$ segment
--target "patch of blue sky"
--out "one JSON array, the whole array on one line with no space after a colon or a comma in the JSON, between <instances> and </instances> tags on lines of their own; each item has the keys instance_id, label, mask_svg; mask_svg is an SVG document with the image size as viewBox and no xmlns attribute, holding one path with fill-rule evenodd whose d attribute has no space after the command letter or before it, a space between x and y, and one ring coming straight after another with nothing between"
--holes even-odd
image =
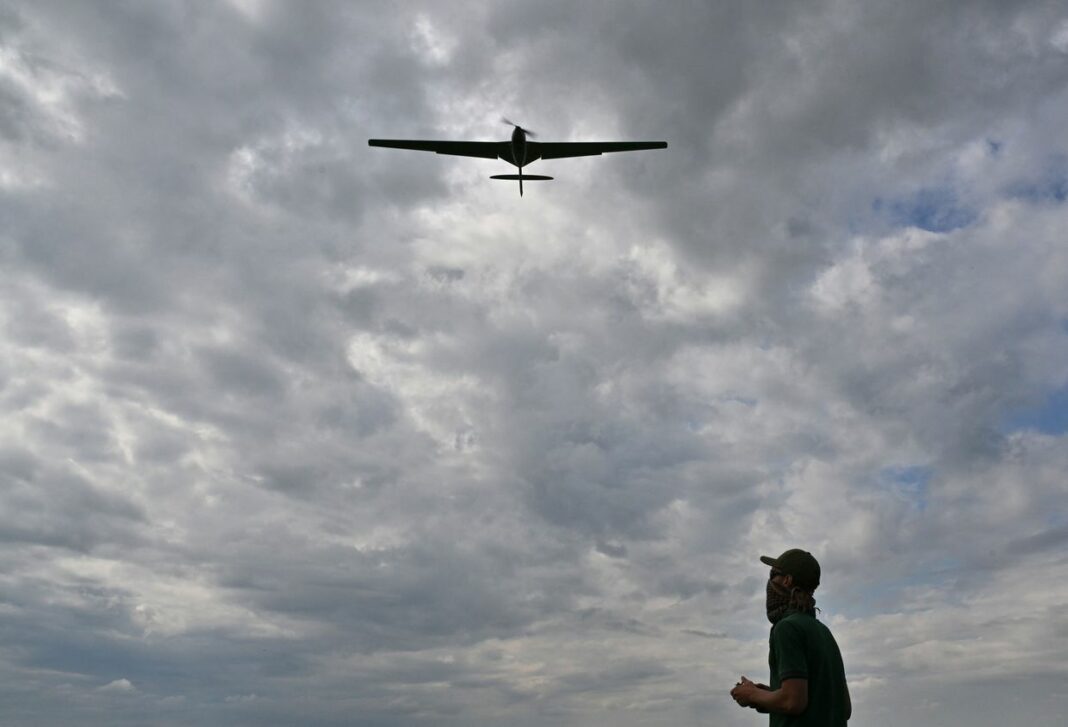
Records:
<instances>
[{"instance_id":1,"label":"patch of blue sky","mask_svg":"<svg viewBox=\"0 0 1068 727\"><path fill-rule=\"evenodd\" d=\"M1043 180L1039 182L1019 183L1010 186L1008 193L1010 197L1038 203L1049 202L1061 203L1068 199L1068 178L1056 179Z\"/></svg>"},{"instance_id":2,"label":"patch of blue sky","mask_svg":"<svg viewBox=\"0 0 1068 727\"><path fill-rule=\"evenodd\" d=\"M962 203L954 190L948 187L929 187L923 188L908 196L895 199L876 198L872 204L873 210L886 216L892 225L904 227L914 227L933 232L942 233L965 227L973 223L978 217L976 210Z\"/></svg>"},{"instance_id":3,"label":"patch of blue sky","mask_svg":"<svg viewBox=\"0 0 1068 727\"><path fill-rule=\"evenodd\" d=\"M1057 155L1048 160L1041 174L1032 179L1024 180L1019 180L1009 185L1006 192L1011 197L1037 203L1047 203L1052 202L1061 203L1068 199L1068 156L1062 155Z\"/></svg>"},{"instance_id":4,"label":"patch of blue sky","mask_svg":"<svg viewBox=\"0 0 1068 727\"><path fill-rule=\"evenodd\" d=\"M1061 512L1056 510L1052 510L1047 515L1045 520L1048 527L1053 528L1064 526L1068 526L1068 513Z\"/></svg>"},{"instance_id":5,"label":"patch of blue sky","mask_svg":"<svg viewBox=\"0 0 1068 727\"><path fill-rule=\"evenodd\" d=\"M1001 431L1006 434L1013 432L1026 430L1039 432L1050 435L1061 435L1068 432L1068 386L1049 393L1037 406L1014 411L1003 420L1000 427Z\"/></svg>"},{"instance_id":6,"label":"patch of blue sky","mask_svg":"<svg viewBox=\"0 0 1068 727\"><path fill-rule=\"evenodd\" d=\"M919 511L925 510L927 505L929 485L934 473L931 467L917 465L912 466L882 468L877 474L877 480L881 485L892 489Z\"/></svg>"}]
</instances>

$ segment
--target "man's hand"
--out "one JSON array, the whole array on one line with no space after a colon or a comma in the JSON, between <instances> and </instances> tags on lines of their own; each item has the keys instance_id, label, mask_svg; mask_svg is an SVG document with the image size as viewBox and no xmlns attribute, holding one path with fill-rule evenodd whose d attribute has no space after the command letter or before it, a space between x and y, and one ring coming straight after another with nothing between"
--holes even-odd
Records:
<instances>
[{"instance_id":1,"label":"man's hand","mask_svg":"<svg viewBox=\"0 0 1068 727\"><path fill-rule=\"evenodd\" d=\"M748 680L745 676L741 676L739 681L731 691L730 694L735 701L742 707L756 707L753 703L753 695L760 691L766 691L770 688L762 684L758 684Z\"/></svg>"},{"instance_id":2,"label":"man's hand","mask_svg":"<svg viewBox=\"0 0 1068 727\"><path fill-rule=\"evenodd\" d=\"M762 684L755 684L743 676L730 693L739 706L753 708L762 713L773 713L793 715L801 714L808 706L808 681L803 678L791 678L784 680L781 687L774 691Z\"/></svg>"}]
</instances>

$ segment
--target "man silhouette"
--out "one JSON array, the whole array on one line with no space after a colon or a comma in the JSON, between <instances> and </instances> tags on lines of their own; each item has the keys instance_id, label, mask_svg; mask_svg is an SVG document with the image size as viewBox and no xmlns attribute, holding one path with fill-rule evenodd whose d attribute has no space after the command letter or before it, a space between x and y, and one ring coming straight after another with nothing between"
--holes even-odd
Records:
<instances>
[{"instance_id":1,"label":"man silhouette","mask_svg":"<svg viewBox=\"0 0 1068 727\"><path fill-rule=\"evenodd\" d=\"M768 619L772 623L769 654L770 686L752 682L743 675L730 693L738 705L770 714L770 727L844 727L851 716L851 703L839 648L828 627L816 619L814 592L820 581L820 565L809 552L792 548L777 558L761 556L760 560L771 567L767 588L766 608Z\"/></svg>"}]
</instances>

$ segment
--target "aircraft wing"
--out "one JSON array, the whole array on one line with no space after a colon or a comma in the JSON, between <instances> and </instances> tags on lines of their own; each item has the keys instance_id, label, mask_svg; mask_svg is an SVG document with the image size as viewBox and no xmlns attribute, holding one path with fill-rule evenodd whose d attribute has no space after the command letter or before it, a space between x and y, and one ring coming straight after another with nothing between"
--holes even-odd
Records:
<instances>
[{"instance_id":1,"label":"aircraft wing","mask_svg":"<svg viewBox=\"0 0 1068 727\"><path fill-rule=\"evenodd\" d=\"M500 142L459 141L407 140L385 139L368 139L369 146L394 148L434 152L441 154L497 159Z\"/></svg>"},{"instance_id":2,"label":"aircraft wing","mask_svg":"<svg viewBox=\"0 0 1068 727\"><path fill-rule=\"evenodd\" d=\"M635 141L633 142L574 142L538 143L541 159L548 159L598 155L610 152L620 152L667 148L667 142L661 141Z\"/></svg>"}]
</instances>

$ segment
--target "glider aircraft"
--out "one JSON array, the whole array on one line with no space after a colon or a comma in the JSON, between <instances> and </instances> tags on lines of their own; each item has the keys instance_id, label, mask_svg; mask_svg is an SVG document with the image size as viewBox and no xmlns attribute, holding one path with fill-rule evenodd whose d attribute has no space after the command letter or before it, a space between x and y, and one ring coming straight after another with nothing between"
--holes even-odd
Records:
<instances>
[{"instance_id":1,"label":"glider aircraft","mask_svg":"<svg viewBox=\"0 0 1068 727\"><path fill-rule=\"evenodd\" d=\"M506 119L501 120L514 127L510 141L448 141L424 140L368 139L369 146L428 151L444 154L504 160L520 169L518 174L491 175L491 179L519 181L519 193L523 196L523 181L552 180L550 176L523 174L523 167L536 160L598 155L609 152L620 152L667 148L667 141L579 142L544 142L528 141L528 137L536 137L534 133Z\"/></svg>"}]
</instances>

